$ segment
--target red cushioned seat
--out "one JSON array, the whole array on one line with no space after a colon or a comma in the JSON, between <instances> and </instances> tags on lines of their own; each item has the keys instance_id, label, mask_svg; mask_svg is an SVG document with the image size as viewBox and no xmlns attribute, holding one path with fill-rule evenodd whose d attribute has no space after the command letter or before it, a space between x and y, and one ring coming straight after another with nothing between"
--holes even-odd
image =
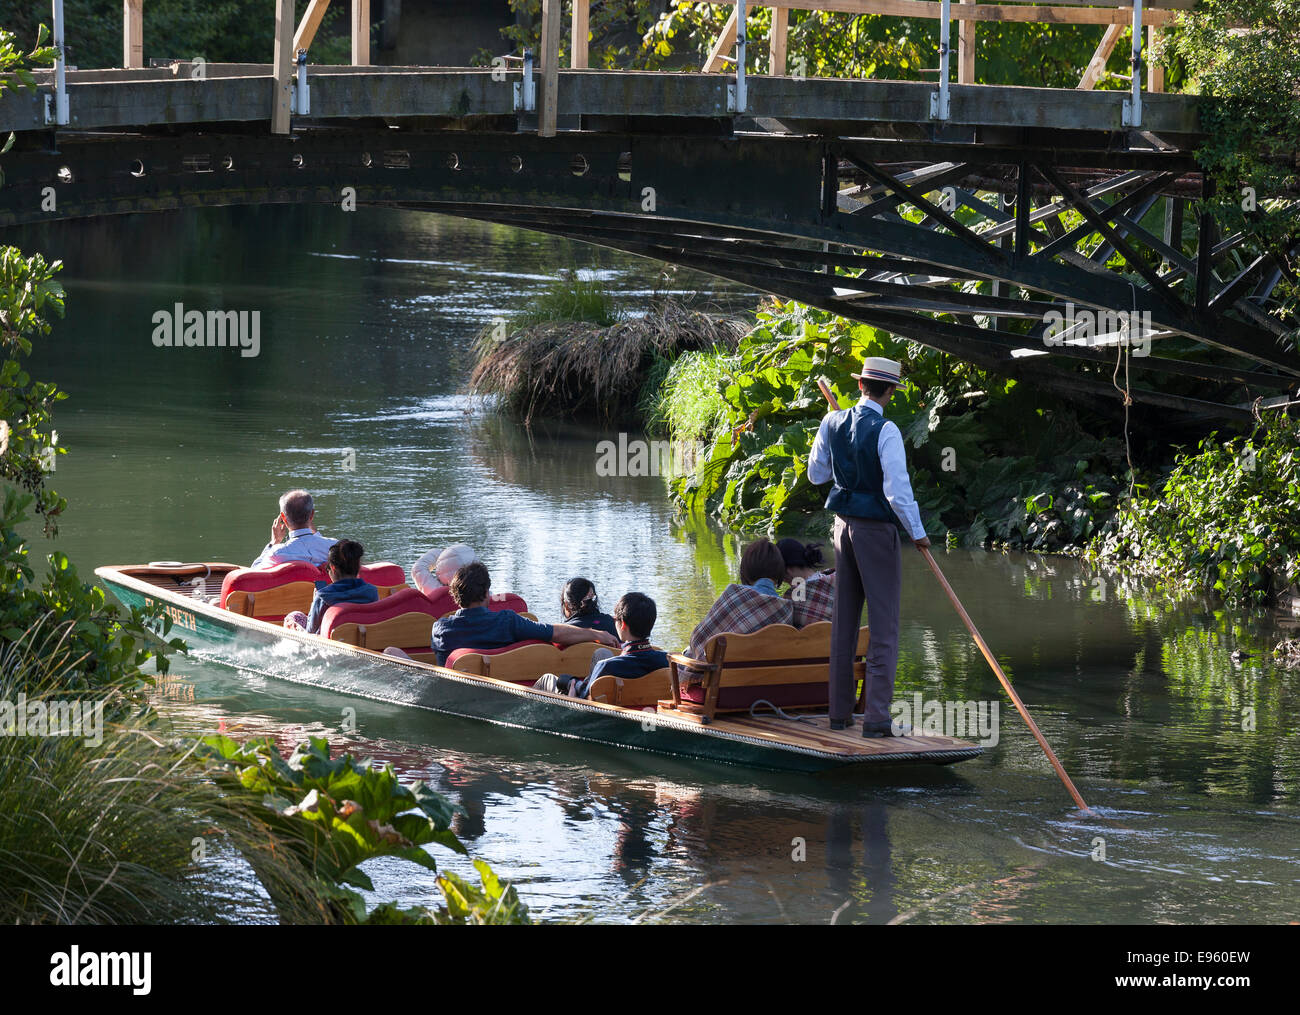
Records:
<instances>
[{"instance_id":1,"label":"red cushioned seat","mask_svg":"<svg viewBox=\"0 0 1300 1015\"><path fill-rule=\"evenodd\" d=\"M441 586L429 593L426 597L438 612L434 615L440 617L457 611L459 607L451 596L449 587ZM494 612L504 610L512 610L519 613L525 613L528 609L526 601L521 597L513 593L505 593L502 599L489 598L488 609Z\"/></svg>"},{"instance_id":2,"label":"red cushioned seat","mask_svg":"<svg viewBox=\"0 0 1300 1015\"><path fill-rule=\"evenodd\" d=\"M266 568L241 568L230 572L224 577L220 601L221 607L258 619L276 623L282 622L286 613L296 610L309 610L316 582L330 580L319 567L305 562L289 562Z\"/></svg>"},{"instance_id":3,"label":"red cushioned seat","mask_svg":"<svg viewBox=\"0 0 1300 1015\"><path fill-rule=\"evenodd\" d=\"M320 630L321 635L328 638L340 627L345 624L371 626L410 614L417 614L427 617L426 634L431 633L433 622L438 616L433 605L417 590L407 587L396 591L387 597L372 603L359 604L343 603L328 607L324 612ZM430 647L426 644L417 651L427 652Z\"/></svg>"},{"instance_id":4,"label":"red cushioned seat","mask_svg":"<svg viewBox=\"0 0 1300 1015\"><path fill-rule=\"evenodd\" d=\"M395 563L387 562L376 562L371 564L363 564L360 570L359 578L379 588L382 599L406 587L406 574L403 568Z\"/></svg>"}]
</instances>

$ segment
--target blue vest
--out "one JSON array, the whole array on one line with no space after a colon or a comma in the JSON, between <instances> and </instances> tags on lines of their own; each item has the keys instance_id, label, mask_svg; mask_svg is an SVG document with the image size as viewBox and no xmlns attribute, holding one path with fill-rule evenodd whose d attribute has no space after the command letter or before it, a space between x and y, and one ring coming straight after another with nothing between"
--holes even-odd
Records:
<instances>
[{"instance_id":1,"label":"blue vest","mask_svg":"<svg viewBox=\"0 0 1300 1015\"><path fill-rule=\"evenodd\" d=\"M883 471L879 455L879 434L886 421L881 413L859 405L832 415L826 425L833 477L833 486L824 507L842 516L894 522L896 517L883 492Z\"/></svg>"}]
</instances>

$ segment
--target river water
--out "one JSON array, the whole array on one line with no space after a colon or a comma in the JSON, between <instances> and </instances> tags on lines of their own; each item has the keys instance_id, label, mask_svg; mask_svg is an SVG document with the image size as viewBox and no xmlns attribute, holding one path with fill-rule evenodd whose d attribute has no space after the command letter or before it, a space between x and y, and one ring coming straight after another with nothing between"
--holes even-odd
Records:
<instances>
[{"instance_id":1,"label":"river water","mask_svg":"<svg viewBox=\"0 0 1300 1015\"><path fill-rule=\"evenodd\" d=\"M949 768L789 776L626 752L324 693L192 657L176 659L158 704L179 730L277 736L286 749L306 734L326 735L336 748L383 759L455 798L468 812L456 829L471 851L515 883L535 915L554 920L745 922L1283 922L1300 918L1300 757L1296 733L1300 679L1268 665L1277 621L1176 599L1063 559L948 551L940 562L1096 814L1080 817L917 555L906 552L899 698L1002 702L998 742L980 759ZM595 444L616 434L576 423L526 431L464 395L473 336L485 323L523 307L561 265L597 270L633 312L659 291L703 292L722 306L749 306L751 298L687 271L663 280L658 265L520 231L433 216L364 209L356 213L266 207L124 218L16 233L5 240L64 259L69 314L33 359L33 374L54 380L72 396L57 409L62 456L53 485L71 501L56 542L87 576L96 565L165 559L251 561L268 537L279 492L299 484L315 492L321 531L363 541L369 558L409 563L427 548L465 540L490 564L496 588L517 590L544 619L556 619L560 585L575 573L593 577L608 608L624 590L642 589L660 604L656 641L675 649L735 569L736 541L705 522L676 520L661 477L598 477ZM174 307L261 311L261 354L247 358L230 349L155 349L152 315ZM371 863L377 898L430 904L438 898L432 875L410 864ZM462 858L440 855L439 863L470 873ZM344 732L346 709L356 709L356 731Z\"/></svg>"}]
</instances>

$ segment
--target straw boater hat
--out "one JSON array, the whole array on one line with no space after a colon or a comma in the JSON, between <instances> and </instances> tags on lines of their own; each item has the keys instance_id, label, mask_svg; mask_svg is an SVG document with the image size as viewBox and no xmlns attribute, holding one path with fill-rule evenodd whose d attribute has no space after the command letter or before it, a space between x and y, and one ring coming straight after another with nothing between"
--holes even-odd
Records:
<instances>
[{"instance_id":1,"label":"straw boater hat","mask_svg":"<svg viewBox=\"0 0 1300 1015\"><path fill-rule=\"evenodd\" d=\"M861 374L852 374L851 376L859 380L872 380L881 381L896 385L900 385L901 364L896 361L882 357L866 357Z\"/></svg>"}]
</instances>

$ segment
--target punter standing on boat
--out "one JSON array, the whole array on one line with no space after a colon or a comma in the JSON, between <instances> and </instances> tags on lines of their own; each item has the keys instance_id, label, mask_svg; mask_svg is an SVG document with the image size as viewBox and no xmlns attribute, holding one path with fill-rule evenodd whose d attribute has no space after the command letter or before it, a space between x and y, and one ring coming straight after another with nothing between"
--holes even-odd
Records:
<instances>
[{"instance_id":1,"label":"punter standing on boat","mask_svg":"<svg viewBox=\"0 0 1300 1015\"><path fill-rule=\"evenodd\" d=\"M864 737L893 736L890 714L897 663L901 584L901 539L906 538L919 549L930 546L910 484L902 438L897 425L885 419L882 411L900 382L901 363L882 357L867 357L857 379L863 396L853 408L830 412L822 422L809 455L808 478L815 485L834 483L824 506L836 513L833 537L836 563L830 670L830 728L842 730L852 725L854 690L853 660L865 598L871 635L866 659Z\"/></svg>"}]
</instances>

